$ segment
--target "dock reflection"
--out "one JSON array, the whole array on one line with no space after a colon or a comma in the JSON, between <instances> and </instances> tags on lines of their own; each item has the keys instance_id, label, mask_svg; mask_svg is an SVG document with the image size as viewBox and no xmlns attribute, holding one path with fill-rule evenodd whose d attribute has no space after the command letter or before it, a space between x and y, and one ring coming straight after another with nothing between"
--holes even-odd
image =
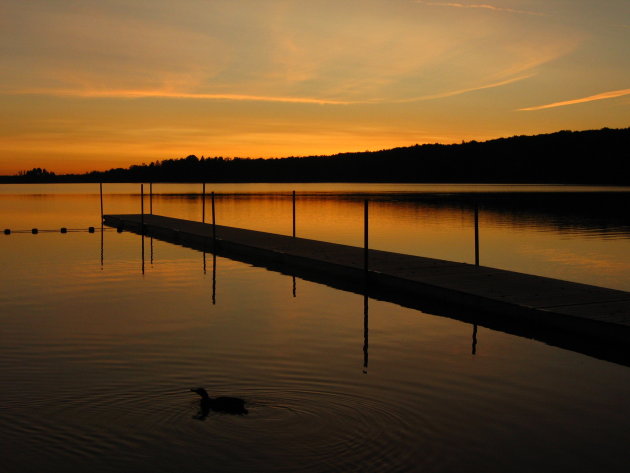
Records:
<instances>
[{"instance_id":1,"label":"dock reflection","mask_svg":"<svg viewBox=\"0 0 630 473\"><path fill-rule=\"evenodd\" d=\"M213 257L212 303L217 304L217 256L223 257L272 270L289 276L326 285L337 289L362 295L364 299L364 368L367 372L368 328L368 316L369 306L365 297L392 303L428 314L450 318L471 324L472 330L471 353L476 356L478 349L478 327L481 326L513 335L537 340L547 344L630 367L630 352L624 344L613 340L603 340L539 324L534 321L515 321L489 313L469 309L441 300L413 297L373 285L358 284L343 278L332 278L317 271L302 267L295 267L279 262L271 262L250 255L236 254L225 250L219 245L215 248L207 249L204 244L182 243L176 235L169 237L162 235L151 235L160 240L201 251L209 251ZM142 240L142 275L145 271L144 258L144 235L140 235ZM296 296L296 281L292 289L292 295Z\"/></svg>"}]
</instances>

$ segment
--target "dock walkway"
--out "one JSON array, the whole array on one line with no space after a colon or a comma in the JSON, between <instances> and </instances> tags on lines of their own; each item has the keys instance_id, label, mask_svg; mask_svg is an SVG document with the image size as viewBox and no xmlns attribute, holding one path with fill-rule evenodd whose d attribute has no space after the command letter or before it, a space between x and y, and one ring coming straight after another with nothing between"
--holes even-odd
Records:
<instances>
[{"instance_id":1,"label":"dock walkway","mask_svg":"<svg viewBox=\"0 0 630 473\"><path fill-rule=\"evenodd\" d=\"M630 293L616 290L481 266L369 249L369 271L367 278L370 286L377 286L379 290L409 298L424 299L451 304L477 311L488 312L500 317L539 323L554 329L626 342L630 340ZM317 273L320 281L329 279L365 284L364 248L224 226L216 225L216 240L213 236L213 225L175 218L144 214L145 235L182 244L270 267L294 268ZM103 220L106 225L140 233L142 215L129 215L106 215ZM396 301L396 296L385 298Z\"/></svg>"}]
</instances>

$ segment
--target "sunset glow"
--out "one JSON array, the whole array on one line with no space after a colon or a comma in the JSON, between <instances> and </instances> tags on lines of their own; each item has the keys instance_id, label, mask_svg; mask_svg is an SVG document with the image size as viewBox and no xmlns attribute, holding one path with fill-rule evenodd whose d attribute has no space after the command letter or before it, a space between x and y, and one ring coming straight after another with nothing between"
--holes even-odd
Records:
<instances>
[{"instance_id":1,"label":"sunset glow","mask_svg":"<svg viewBox=\"0 0 630 473\"><path fill-rule=\"evenodd\" d=\"M69 2L57 0L4 0L0 9L0 126L0 175L41 166L57 173L99 170L189 155L259 157L299 156L380 149L433 142L449 143L515 135L630 125L630 65L627 47L629 43L630 5L626 0L588 1L495 0L491 1L352 0L307 2L296 0L245 0L125 2L121 0Z\"/></svg>"}]
</instances>

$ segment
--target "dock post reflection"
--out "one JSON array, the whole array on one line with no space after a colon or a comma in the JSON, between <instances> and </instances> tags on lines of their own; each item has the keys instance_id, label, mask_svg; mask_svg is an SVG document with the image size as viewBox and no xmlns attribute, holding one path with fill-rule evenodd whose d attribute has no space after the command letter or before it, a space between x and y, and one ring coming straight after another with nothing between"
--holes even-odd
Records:
<instances>
[{"instance_id":1,"label":"dock post reflection","mask_svg":"<svg viewBox=\"0 0 630 473\"><path fill-rule=\"evenodd\" d=\"M152 186L153 182L149 183L149 214L152 215L153 215L153 197Z\"/></svg>"},{"instance_id":2,"label":"dock post reflection","mask_svg":"<svg viewBox=\"0 0 630 473\"><path fill-rule=\"evenodd\" d=\"M294 276L292 276L292 294L293 298L296 298L296 277Z\"/></svg>"},{"instance_id":3,"label":"dock post reflection","mask_svg":"<svg viewBox=\"0 0 630 473\"><path fill-rule=\"evenodd\" d=\"M477 344L477 323L473 324L472 343L472 355L476 355L477 348L476 350Z\"/></svg>"},{"instance_id":4,"label":"dock post reflection","mask_svg":"<svg viewBox=\"0 0 630 473\"><path fill-rule=\"evenodd\" d=\"M216 290L217 270L217 261L216 254L217 253L213 252L213 261L212 282L212 304L216 306Z\"/></svg>"},{"instance_id":5,"label":"dock post reflection","mask_svg":"<svg viewBox=\"0 0 630 473\"><path fill-rule=\"evenodd\" d=\"M363 373L367 375L368 365L368 334L369 328L368 321L369 305L368 301L369 299L367 293L364 296L364 339L363 352L364 354Z\"/></svg>"},{"instance_id":6,"label":"dock post reflection","mask_svg":"<svg viewBox=\"0 0 630 473\"><path fill-rule=\"evenodd\" d=\"M102 219L101 220L101 225L100 246L100 264L101 270L103 270L104 264L104 225Z\"/></svg>"},{"instance_id":7,"label":"dock post reflection","mask_svg":"<svg viewBox=\"0 0 630 473\"><path fill-rule=\"evenodd\" d=\"M475 265L479 267L479 224L478 209L478 205L479 204L475 203L474 212L474 227L475 249Z\"/></svg>"},{"instance_id":8,"label":"dock post reflection","mask_svg":"<svg viewBox=\"0 0 630 473\"><path fill-rule=\"evenodd\" d=\"M202 183L202 223L205 223L205 215L206 195L206 182Z\"/></svg>"}]
</instances>

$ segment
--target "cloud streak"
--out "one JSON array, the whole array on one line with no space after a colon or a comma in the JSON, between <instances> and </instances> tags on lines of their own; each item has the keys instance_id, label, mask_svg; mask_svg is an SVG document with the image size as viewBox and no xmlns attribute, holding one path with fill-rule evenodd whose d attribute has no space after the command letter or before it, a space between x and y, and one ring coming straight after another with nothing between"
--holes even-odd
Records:
<instances>
[{"instance_id":1,"label":"cloud streak","mask_svg":"<svg viewBox=\"0 0 630 473\"><path fill-rule=\"evenodd\" d=\"M159 90L122 89L108 90L45 89L34 89L0 92L5 95L44 95L60 97L99 98L132 99L150 98L183 99L266 102L324 105L351 105L397 103L407 103L451 97L471 92L503 86L532 77L535 74L526 74L520 76L501 81L483 85L404 99L386 99L358 100L352 101L346 100L323 99L311 97L294 97L239 94L221 94L195 93Z\"/></svg>"},{"instance_id":2,"label":"cloud streak","mask_svg":"<svg viewBox=\"0 0 630 473\"><path fill-rule=\"evenodd\" d=\"M304 97L265 96L241 94L219 94L197 93L178 92L158 90L90 90L52 89L48 90L44 89L34 89L11 92L9 94L22 95L46 95L64 97L101 98L119 98L123 99L152 98L195 99L236 101L250 101L329 105L345 105L367 102L356 102L339 100Z\"/></svg>"},{"instance_id":3,"label":"cloud streak","mask_svg":"<svg viewBox=\"0 0 630 473\"><path fill-rule=\"evenodd\" d=\"M501 12L530 15L539 16L546 16L544 13L538 12L500 7L488 4L468 4L453 2L437 2L418 0L415 2L430 6L434 6L469 9L482 9L497 12Z\"/></svg>"},{"instance_id":4,"label":"cloud streak","mask_svg":"<svg viewBox=\"0 0 630 473\"><path fill-rule=\"evenodd\" d=\"M594 101L609 99L623 96L630 95L630 89L623 89L621 90L611 91L576 99L558 102L537 106L529 107L518 109L520 111L533 111L545 109L565 106Z\"/></svg>"},{"instance_id":5,"label":"cloud streak","mask_svg":"<svg viewBox=\"0 0 630 473\"><path fill-rule=\"evenodd\" d=\"M456 90L413 98L396 101L396 103L403 103L444 98L455 96L471 92L503 86L529 78L536 74L525 74L517 77L479 86Z\"/></svg>"}]
</instances>

